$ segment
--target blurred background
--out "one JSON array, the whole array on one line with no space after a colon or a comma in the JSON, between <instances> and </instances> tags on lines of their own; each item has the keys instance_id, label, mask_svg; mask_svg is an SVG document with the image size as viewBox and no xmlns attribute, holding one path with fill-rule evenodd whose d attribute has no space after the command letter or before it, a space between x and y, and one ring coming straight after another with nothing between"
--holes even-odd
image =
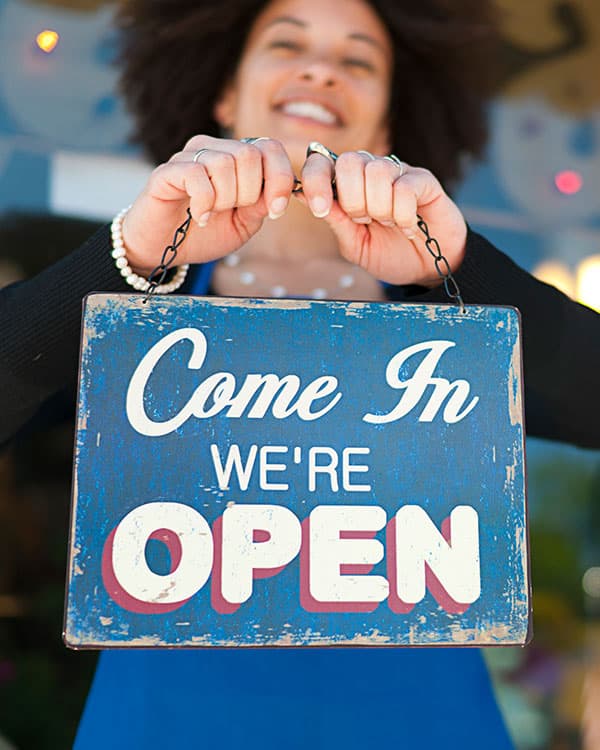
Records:
<instances>
[{"instance_id":1,"label":"blurred background","mask_svg":"<svg viewBox=\"0 0 600 750\"><path fill-rule=\"evenodd\" d=\"M115 39L110 27L113 4L96 0L0 0L0 286L30 275L73 248L130 201L151 169L127 143L130 124L115 90ZM497 0L503 11L503 87L490 109L492 134L484 161L466 165L466 178L454 191L469 221L524 267L588 305L600 310L600 3L596 0ZM600 453L536 440L527 441L535 638L527 649L497 649L486 652L500 703L518 749L600 748ZM0 750L29 748L58 750L70 747L95 662L95 654L67 652L60 641L67 544L72 436L69 423L46 428L48 414L0 455ZM55 403L47 408L63 414L65 404Z\"/></svg>"}]
</instances>

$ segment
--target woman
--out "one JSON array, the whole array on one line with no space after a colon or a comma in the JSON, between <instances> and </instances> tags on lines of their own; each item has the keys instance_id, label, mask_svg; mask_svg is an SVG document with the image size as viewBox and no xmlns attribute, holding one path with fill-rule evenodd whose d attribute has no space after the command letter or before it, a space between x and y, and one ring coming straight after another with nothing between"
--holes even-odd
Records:
<instances>
[{"instance_id":1,"label":"woman","mask_svg":"<svg viewBox=\"0 0 600 750\"><path fill-rule=\"evenodd\" d=\"M419 213L439 240L467 301L518 305L523 312L529 432L600 448L600 421L588 418L596 400L594 372L600 364L600 317L534 280L467 227L461 213L426 166L435 168L445 181L456 175L460 146L476 151L481 142L481 102L471 99L463 65L462 86L455 81L459 65L453 57L440 67L435 45L474 28L464 20L481 12L482 4L463 2L451 13L441 1L403 14L393 3L358 0L276 0L269 2L210 3L158 0L154 3L130 2L123 7L125 89L138 116L140 137L161 162L115 232L117 261L130 267L129 282L136 284L154 268L189 206L194 221L175 261L202 265L182 290L226 295L441 300L444 294L416 221ZM305 747L385 745L510 748L478 652L447 650L284 650L279 651L113 652L103 655L78 736L76 748L235 746ZM8 436L72 375L76 355L79 299L90 290L121 291L130 289L114 267L108 231L103 230L73 255L30 282L4 291L1 305L13 324L5 326L2 390L6 399L3 435ZM196 67L194 29L205 28L222 44L234 15L241 53L235 66L214 69L211 82ZM197 109L229 136L193 135ZM310 141L320 141L340 155L336 162L324 152L305 155ZM407 26L407 50L398 46L403 20ZM195 101L196 90L208 85L214 92ZM293 193L295 176L302 181L302 194ZM394 149L404 161L383 158Z\"/></svg>"}]
</instances>

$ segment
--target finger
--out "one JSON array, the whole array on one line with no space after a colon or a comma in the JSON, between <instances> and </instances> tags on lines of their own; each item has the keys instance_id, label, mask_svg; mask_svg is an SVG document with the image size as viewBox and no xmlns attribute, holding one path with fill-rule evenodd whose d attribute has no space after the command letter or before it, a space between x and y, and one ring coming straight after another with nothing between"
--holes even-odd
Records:
<instances>
[{"instance_id":1,"label":"finger","mask_svg":"<svg viewBox=\"0 0 600 750\"><path fill-rule=\"evenodd\" d=\"M233 209L237 202L237 176L235 159L233 155L227 151L220 151L208 149L198 154L195 163L204 167L213 186L215 197L213 210L217 212Z\"/></svg>"},{"instance_id":2,"label":"finger","mask_svg":"<svg viewBox=\"0 0 600 750\"><path fill-rule=\"evenodd\" d=\"M200 162L205 161L205 154L214 150L220 150L232 154L236 164L237 194L236 205L240 207L256 205L264 189L266 207L271 218L277 218L284 213L289 202L294 181L293 169L285 148L279 141L268 138L260 138L253 142L242 142L235 140L218 140L200 136L189 141L184 152L173 158L195 159Z\"/></svg>"},{"instance_id":3,"label":"finger","mask_svg":"<svg viewBox=\"0 0 600 750\"><path fill-rule=\"evenodd\" d=\"M282 144L278 141L264 138L257 142L254 147L262 154L262 167L264 182L263 193L266 206L271 219L276 219L284 214L288 206L294 184L294 175L292 166L286 151Z\"/></svg>"},{"instance_id":4,"label":"finger","mask_svg":"<svg viewBox=\"0 0 600 750\"><path fill-rule=\"evenodd\" d=\"M183 162L203 165L216 188L214 210L221 211L234 207L254 205L259 199L262 190L263 180L262 153L253 145L238 141L213 138L206 136L196 136L186 143L186 148L171 157L170 162ZM219 159L218 154L228 154L231 158L226 156ZM236 178L231 178L232 168Z\"/></svg>"},{"instance_id":5,"label":"finger","mask_svg":"<svg viewBox=\"0 0 600 750\"><path fill-rule=\"evenodd\" d=\"M354 152L347 152L340 155L336 163L336 183L338 203L347 216L357 223L370 223L370 218L368 213L365 189L365 168L370 159L367 155Z\"/></svg>"},{"instance_id":6,"label":"finger","mask_svg":"<svg viewBox=\"0 0 600 750\"><path fill-rule=\"evenodd\" d=\"M206 170L202 167L201 170L194 170L194 178L192 182L192 189L187 191L190 195L190 212L194 220L202 227L206 225L214 208L216 197L215 190Z\"/></svg>"},{"instance_id":7,"label":"finger","mask_svg":"<svg viewBox=\"0 0 600 750\"><path fill-rule=\"evenodd\" d=\"M366 208L367 216L387 227L395 225L393 212L394 182L400 173L398 167L382 159L377 159L368 162L365 167L365 186Z\"/></svg>"},{"instance_id":8,"label":"finger","mask_svg":"<svg viewBox=\"0 0 600 750\"><path fill-rule=\"evenodd\" d=\"M312 153L307 159L303 167L301 177L303 189L303 193L314 216L318 218L324 218L330 213L333 202L333 192L332 183L334 176L334 164L332 160L318 153Z\"/></svg>"},{"instance_id":9,"label":"finger","mask_svg":"<svg viewBox=\"0 0 600 750\"><path fill-rule=\"evenodd\" d=\"M365 244L364 240L370 228L353 221L346 213L338 203L334 202L329 213L324 219L330 227L338 240L339 249L343 257L350 262L359 265Z\"/></svg>"},{"instance_id":10,"label":"finger","mask_svg":"<svg viewBox=\"0 0 600 750\"><path fill-rule=\"evenodd\" d=\"M231 139L218 139L207 136L194 136L186 145L184 150L173 155L169 161L183 161L203 164L217 187L218 198L215 204L215 210L224 210L235 207L254 205L258 200L262 190L263 179L262 154L254 145ZM235 181L231 181L231 162L227 157L219 159L216 154L229 154L233 160L233 168L235 172ZM235 197L232 204L232 197L235 188ZM225 165L225 172L220 173ZM224 190L223 181L227 183Z\"/></svg>"},{"instance_id":11,"label":"finger","mask_svg":"<svg viewBox=\"0 0 600 750\"><path fill-rule=\"evenodd\" d=\"M263 157L261 151L254 145L235 142L232 148L236 174L237 191L235 203L237 207L251 206L257 203L261 195L263 183Z\"/></svg>"},{"instance_id":12,"label":"finger","mask_svg":"<svg viewBox=\"0 0 600 750\"><path fill-rule=\"evenodd\" d=\"M410 239L414 239L418 232L417 224L418 222L417 213L443 193L441 186L437 180L429 171L422 169L407 167L406 172L394 182L393 191L393 211L394 221Z\"/></svg>"},{"instance_id":13,"label":"finger","mask_svg":"<svg viewBox=\"0 0 600 750\"><path fill-rule=\"evenodd\" d=\"M330 226L338 240L340 252L345 259L352 263L358 263L361 253L360 249L361 241L357 242L357 238L362 233L366 232L367 228L354 223L345 213L335 200L331 203L331 209L327 215L323 217L325 222ZM308 206L308 202L303 192L294 193L295 199L299 201L304 205Z\"/></svg>"},{"instance_id":14,"label":"finger","mask_svg":"<svg viewBox=\"0 0 600 750\"><path fill-rule=\"evenodd\" d=\"M205 148L215 150L228 150L228 144L238 143L239 142L232 139L224 139L202 134L203 135L195 135L187 141L180 153L187 153L195 154L197 151Z\"/></svg>"},{"instance_id":15,"label":"finger","mask_svg":"<svg viewBox=\"0 0 600 750\"><path fill-rule=\"evenodd\" d=\"M204 216L214 208L216 194L207 172L203 165L185 161L171 161L157 167L153 172L149 180L146 190L150 196L163 202L178 201L189 199L192 216L195 221L202 225Z\"/></svg>"}]
</instances>

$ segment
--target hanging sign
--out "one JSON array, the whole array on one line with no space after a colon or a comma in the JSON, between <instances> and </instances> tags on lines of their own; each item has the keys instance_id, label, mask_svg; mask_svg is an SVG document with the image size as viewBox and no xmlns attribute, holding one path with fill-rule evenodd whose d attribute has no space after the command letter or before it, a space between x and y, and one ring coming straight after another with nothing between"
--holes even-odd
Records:
<instances>
[{"instance_id":1,"label":"hanging sign","mask_svg":"<svg viewBox=\"0 0 600 750\"><path fill-rule=\"evenodd\" d=\"M65 638L70 647L393 645L454 645L523 644L528 637L530 612L525 490L519 313L511 308L432 305L171 297L94 294L86 298L81 359Z\"/></svg>"}]
</instances>

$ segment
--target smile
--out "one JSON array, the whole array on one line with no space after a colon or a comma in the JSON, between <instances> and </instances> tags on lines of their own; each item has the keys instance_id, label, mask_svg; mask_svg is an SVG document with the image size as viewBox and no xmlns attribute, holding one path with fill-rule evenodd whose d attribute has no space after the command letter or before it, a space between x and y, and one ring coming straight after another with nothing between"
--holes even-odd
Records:
<instances>
[{"instance_id":1,"label":"smile","mask_svg":"<svg viewBox=\"0 0 600 750\"><path fill-rule=\"evenodd\" d=\"M309 119L324 125L333 126L341 124L337 115L323 105L312 101L298 100L284 103L277 109L287 115Z\"/></svg>"}]
</instances>

